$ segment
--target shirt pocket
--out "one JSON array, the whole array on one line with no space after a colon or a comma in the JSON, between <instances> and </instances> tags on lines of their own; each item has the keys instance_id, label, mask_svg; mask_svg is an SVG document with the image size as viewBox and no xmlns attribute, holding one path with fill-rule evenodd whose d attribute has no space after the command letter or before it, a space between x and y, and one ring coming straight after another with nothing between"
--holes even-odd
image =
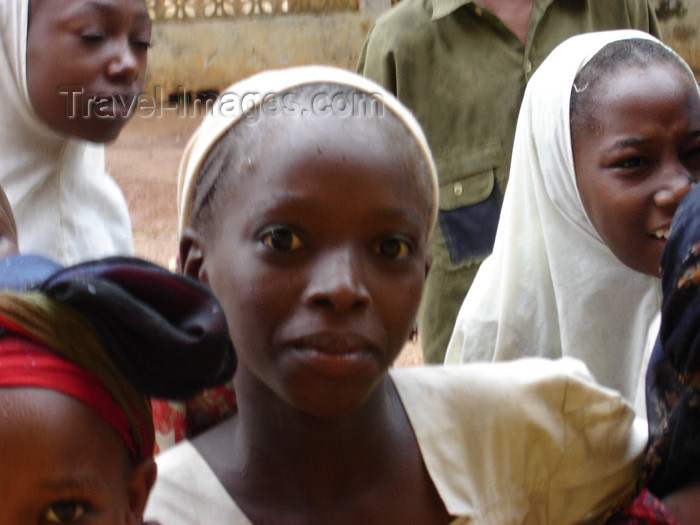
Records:
<instances>
[{"instance_id":1,"label":"shirt pocket","mask_svg":"<svg viewBox=\"0 0 700 525\"><path fill-rule=\"evenodd\" d=\"M503 163L501 146L487 146L475 151L452 157L451 161L443 165L440 171L439 206L439 224L446 242L451 262L455 264L466 261L482 259L492 252L501 207L502 197L496 181L496 171Z\"/></svg>"}]
</instances>

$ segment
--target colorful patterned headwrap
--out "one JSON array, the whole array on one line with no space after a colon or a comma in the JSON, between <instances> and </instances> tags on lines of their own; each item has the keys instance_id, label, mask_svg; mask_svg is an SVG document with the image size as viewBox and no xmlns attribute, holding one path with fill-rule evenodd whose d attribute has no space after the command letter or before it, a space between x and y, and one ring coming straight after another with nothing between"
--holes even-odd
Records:
<instances>
[{"instance_id":1,"label":"colorful patterned headwrap","mask_svg":"<svg viewBox=\"0 0 700 525\"><path fill-rule=\"evenodd\" d=\"M649 487L659 498L700 479L700 392L689 383L691 376L700 370L700 186L696 186L684 200L676 212L661 260L663 296L661 329L647 375L647 403L649 412L651 449L649 459L654 473Z\"/></svg>"},{"instance_id":2,"label":"colorful patterned headwrap","mask_svg":"<svg viewBox=\"0 0 700 525\"><path fill-rule=\"evenodd\" d=\"M152 264L134 259L117 257L78 265L55 273L34 289L23 293L0 293L0 386L34 386L54 389L81 400L101 415L120 433L135 460L153 455L154 433L148 397L184 399L201 390L229 379L235 370L235 358L223 312L209 290L189 278L172 274Z\"/></svg>"}]
</instances>

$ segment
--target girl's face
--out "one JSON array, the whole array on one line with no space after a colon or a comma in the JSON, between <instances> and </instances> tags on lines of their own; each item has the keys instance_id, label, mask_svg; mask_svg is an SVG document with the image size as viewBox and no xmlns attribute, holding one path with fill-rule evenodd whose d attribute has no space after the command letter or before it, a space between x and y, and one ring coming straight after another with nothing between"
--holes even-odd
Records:
<instances>
[{"instance_id":1,"label":"girl's face","mask_svg":"<svg viewBox=\"0 0 700 525\"><path fill-rule=\"evenodd\" d=\"M588 130L574 130L573 150L578 187L586 213L599 234L619 260L636 271L659 276L659 262L673 215L679 203L700 175L700 99L695 84L673 66L658 64L645 68L629 67L603 80L597 90L598 98L594 109L595 121Z\"/></svg>"},{"instance_id":2,"label":"girl's face","mask_svg":"<svg viewBox=\"0 0 700 525\"><path fill-rule=\"evenodd\" d=\"M107 142L116 138L131 114L130 107L144 86L148 50L151 36L151 24L144 0L31 0L30 18L27 42L27 82L31 102L36 112L49 126L62 133L95 142Z\"/></svg>"},{"instance_id":3,"label":"girl's face","mask_svg":"<svg viewBox=\"0 0 700 525\"><path fill-rule=\"evenodd\" d=\"M430 205L415 158L404 150L416 148L407 136L391 143L381 121L391 116L367 118L300 117L286 120L267 138L271 151L253 160L255 172L231 182L231 194L223 196L218 231L202 244L201 261L192 267L187 259L198 256L194 249L184 256L186 270L208 283L223 305L239 359L236 386L272 393L294 407L319 416L341 415L360 406L371 394L406 341L413 324L427 270L427 244Z\"/></svg>"},{"instance_id":4,"label":"girl's face","mask_svg":"<svg viewBox=\"0 0 700 525\"><path fill-rule=\"evenodd\" d=\"M103 525L140 525L144 506L150 484L139 478L144 466L133 467L124 444L118 435L107 422L85 405L69 397L53 391L36 388L0 388L0 498L2 510L0 514L0 525L96 524ZM155 464L150 467L155 478Z\"/></svg>"}]
</instances>

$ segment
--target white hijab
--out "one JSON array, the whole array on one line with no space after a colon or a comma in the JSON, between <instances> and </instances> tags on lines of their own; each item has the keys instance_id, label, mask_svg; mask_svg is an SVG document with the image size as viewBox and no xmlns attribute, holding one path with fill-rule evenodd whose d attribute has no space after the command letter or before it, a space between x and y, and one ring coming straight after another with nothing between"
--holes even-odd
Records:
<instances>
[{"instance_id":1,"label":"white hijab","mask_svg":"<svg viewBox=\"0 0 700 525\"><path fill-rule=\"evenodd\" d=\"M577 188L570 135L569 114L570 93L575 76L594 54L610 42L632 38L656 39L645 33L626 30L583 34L569 39L557 47L534 74L527 87L516 128L510 177L504 200L493 253L482 265L459 313L447 353L446 363L486 360L504 360L527 356L561 357L572 356L584 360L599 383L616 389L632 402L645 365L643 356L647 340L656 336L652 326L661 304L660 279L633 271L618 260L601 238L586 215Z\"/></svg>"},{"instance_id":2,"label":"white hijab","mask_svg":"<svg viewBox=\"0 0 700 525\"><path fill-rule=\"evenodd\" d=\"M33 111L27 88L26 71L26 54L28 15L28 0L0 0L0 91L3 101L0 117L0 186L6 191L15 215L21 252L41 254L66 265L114 254L129 255L133 253L130 218L125 200L117 185L105 171L103 145L68 137L49 128Z\"/></svg>"}]
</instances>

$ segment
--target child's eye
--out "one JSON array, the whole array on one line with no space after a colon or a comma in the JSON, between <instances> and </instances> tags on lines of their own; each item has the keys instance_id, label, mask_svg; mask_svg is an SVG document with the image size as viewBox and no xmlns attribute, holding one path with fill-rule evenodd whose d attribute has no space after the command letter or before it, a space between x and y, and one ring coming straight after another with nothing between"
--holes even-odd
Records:
<instances>
[{"instance_id":1,"label":"child's eye","mask_svg":"<svg viewBox=\"0 0 700 525\"><path fill-rule=\"evenodd\" d=\"M151 48L152 46L150 40L135 40L131 42L132 46L140 50L145 51Z\"/></svg>"},{"instance_id":2,"label":"child's eye","mask_svg":"<svg viewBox=\"0 0 700 525\"><path fill-rule=\"evenodd\" d=\"M389 238L376 243L373 247L374 252L383 257L395 260L400 260L404 259L413 253L413 248L411 244L405 240L398 238Z\"/></svg>"},{"instance_id":3,"label":"child's eye","mask_svg":"<svg viewBox=\"0 0 700 525\"><path fill-rule=\"evenodd\" d=\"M50 505L43 514L41 521L48 523L68 524L77 522L85 515L86 509L86 505L78 501L61 501Z\"/></svg>"},{"instance_id":4,"label":"child's eye","mask_svg":"<svg viewBox=\"0 0 700 525\"><path fill-rule=\"evenodd\" d=\"M630 169L643 167L648 165L647 161L644 157L636 156L637 157L632 157L624 159L617 163L616 166L623 169Z\"/></svg>"},{"instance_id":5,"label":"child's eye","mask_svg":"<svg viewBox=\"0 0 700 525\"><path fill-rule=\"evenodd\" d=\"M700 169L700 147L689 150L682 154L682 159L684 163L690 169L694 171Z\"/></svg>"},{"instance_id":6,"label":"child's eye","mask_svg":"<svg viewBox=\"0 0 700 525\"><path fill-rule=\"evenodd\" d=\"M91 43L97 43L101 42L106 38L104 34L102 33L94 33L90 32L92 33L85 33L81 35L81 39L86 42Z\"/></svg>"},{"instance_id":7,"label":"child's eye","mask_svg":"<svg viewBox=\"0 0 700 525\"><path fill-rule=\"evenodd\" d=\"M286 252L287 251L299 250L305 247L305 243L301 240L299 236L287 228L279 227L275 227L262 235L261 240L264 245L274 250Z\"/></svg>"}]
</instances>

